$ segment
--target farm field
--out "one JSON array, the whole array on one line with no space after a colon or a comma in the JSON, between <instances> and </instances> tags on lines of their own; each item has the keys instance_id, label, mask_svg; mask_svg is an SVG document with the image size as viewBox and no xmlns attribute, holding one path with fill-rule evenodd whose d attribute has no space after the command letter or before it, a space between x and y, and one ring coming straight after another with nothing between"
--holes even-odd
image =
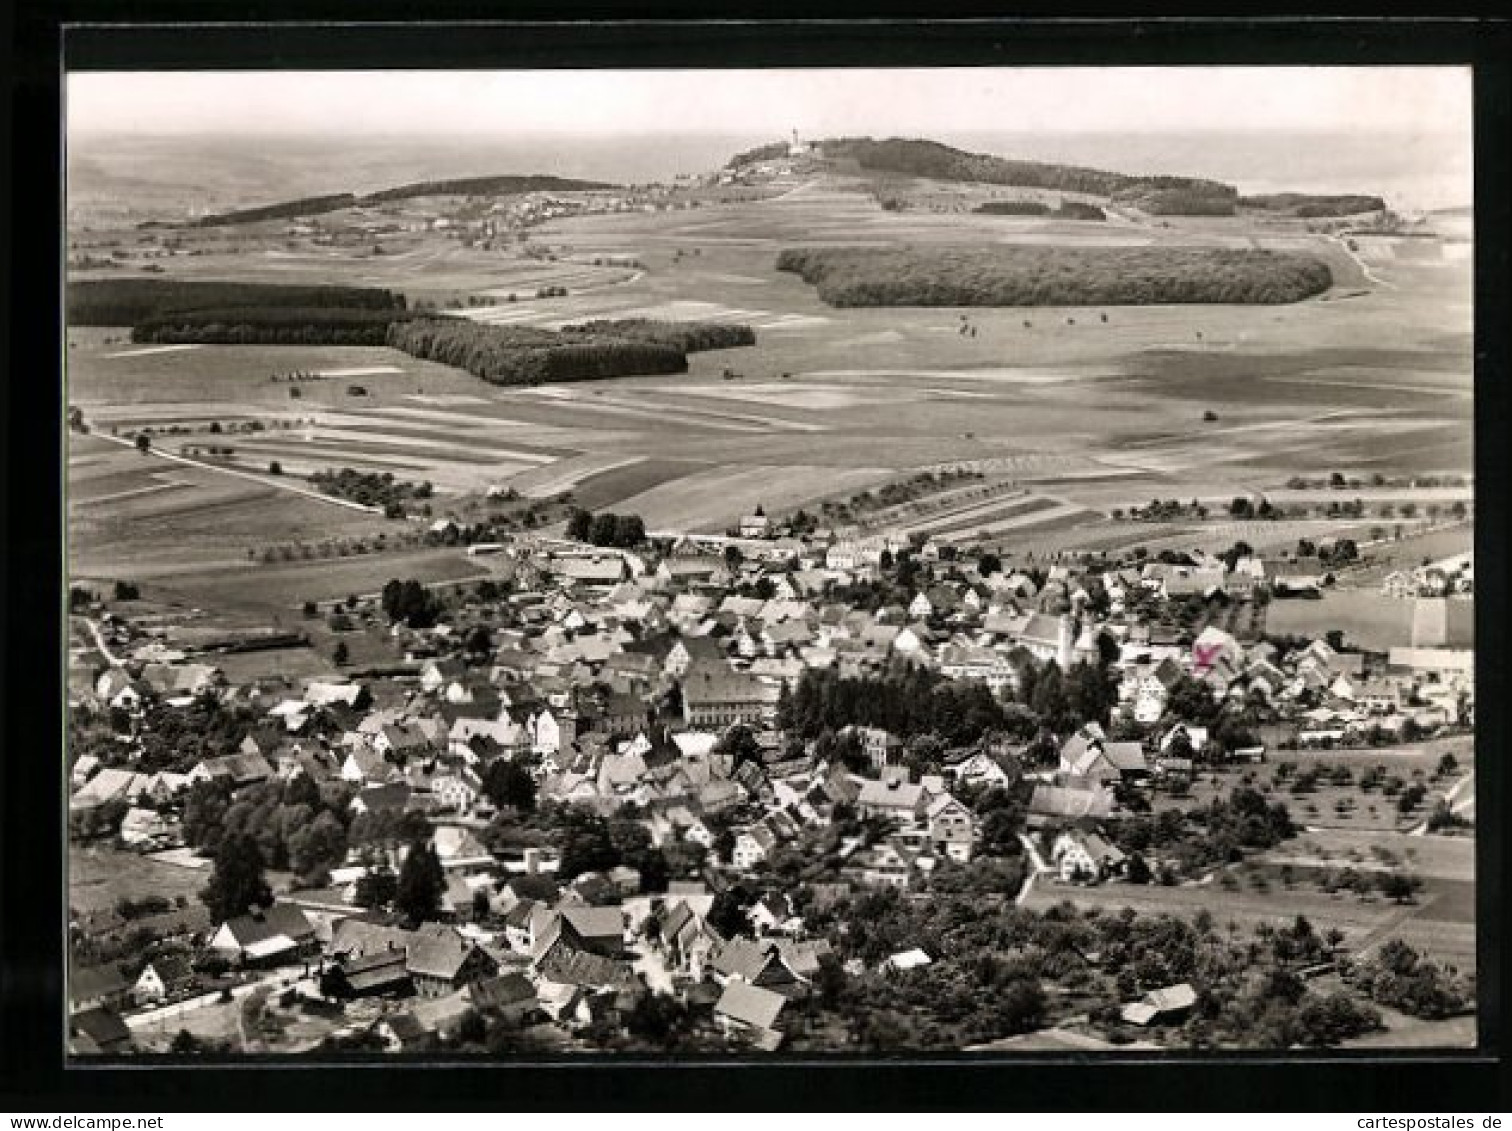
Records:
<instances>
[{"instance_id":1,"label":"farm field","mask_svg":"<svg viewBox=\"0 0 1512 1131\"><path fill-rule=\"evenodd\" d=\"M470 558L457 548L431 548L336 559L325 559L264 565L241 562L235 568L215 567L179 574L161 583L201 603L249 609L276 610L286 618L286 627L299 627L298 607L306 600L331 601L353 595L365 597L377 594L388 580L413 578L426 584L481 579L492 575L484 558Z\"/></svg>"},{"instance_id":2,"label":"farm field","mask_svg":"<svg viewBox=\"0 0 1512 1131\"><path fill-rule=\"evenodd\" d=\"M887 213L843 177L830 176L695 209L558 218L532 230L531 242L551 248L558 262L533 262L466 249L439 232L397 234L378 257L348 248L246 253L243 232L203 254L161 260L170 276L380 284L429 301L488 291L500 302L456 311L486 320L551 327L602 316L734 320L756 328L756 347L693 354L687 374L527 389L496 388L456 370L381 347L220 346L179 349L132 346L124 329L71 328L67 358L69 396L97 430L176 424L196 431L162 440L169 448L206 442L209 421L264 421L267 431L226 438L248 470L278 460L289 478L343 465L434 483L439 514L449 497L511 487L534 499L574 490L581 504L641 512L650 529L722 530L757 502L776 515L936 467L969 465L1044 496L1033 511L981 499L982 509L896 514L896 520L923 529L974 542L982 530L1007 554L1132 546L1224 548L1239 538L1277 549L1341 524L1119 525L1104 518L1115 506L1283 489L1288 477L1470 470L1470 297L1468 263L1400 259L1386 240L1359 253L1383 285L1370 286L1339 245L1280 223L1174 219L1168 228L1120 219L1102 230L1051 219L922 212ZM1098 241L1307 248L1335 267L1339 294L1293 305L996 309L835 309L799 279L773 269L781 247L814 243ZM363 516L191 468L142 473L76 443L71 454L76 563L138 560L154 576L227 565L249 546L333 524L337 532L375 529ZM257 602L281 587L232 570L226 580L253 585ZM570 279L566 297L535 298L546 277ZM644 269L592 267L593 256L634 257ZM1381 613L1361 611L1355 633L1381 633ZM269 378L294 371L325 375L293 386Z\"/></svg>"},{"instance_id":3,"label":"farm field","mask_svg":"<svg viewBox=\"0 0 1512 1131\"><path fill-rule=\"evenodd\" d=\"M1377 589L1343 589L1337 587L1324 592L1320 599L1273 600L1266 610L1266 631L1276 635L1315 633L1321 623L1340 629L1352 646L1377 651L1386 651L1395 646L1411 645L1414 601L1385 596Z\"/></svg>"}]
</instances>

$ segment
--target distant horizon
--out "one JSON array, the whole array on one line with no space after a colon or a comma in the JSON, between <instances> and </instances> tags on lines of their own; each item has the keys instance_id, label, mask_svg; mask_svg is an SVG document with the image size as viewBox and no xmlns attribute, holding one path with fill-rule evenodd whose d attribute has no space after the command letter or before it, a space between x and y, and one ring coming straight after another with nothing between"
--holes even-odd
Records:
<instances>
[{"instance_id":1,"label":"distant horizon","mask_svg":"<svg viewBox=\"0 0 1512 1131\"><path fill-rule=\"evenodd\" d=\"M637 70L70 72L65 83L69 123L82 127L116 126L137 132L145 122L167 133L207 129L229 134L266 135L340 120L345 136L456 129L459 134L507 128L514 132L634 133L675 122L680 132L807 132L815 136L997 129L1108 130L1263 126L1367 129L1376 124L1412 123L1422 129L1461 128L1471 119L1470 69L1466 67L1048 67L834 68Z\"/></svg>"},{"instance_id":2,"label":"distant horizon","mask_svg":"<svg viewBox=\"0 0 1512 1131\"><path fill-rule=\"evenodd\" d=\"M677 175L712 171L741 150L787 137L792 133L750 129L601 129L594 132L511 129L464 133L452 130L351 135L329 128L291 130L259 136L257 150L249 151L244 138L212 130L143 133L117 129L73 132L67 140L67 161L74 174L121 172L139 186L144 180L165 188L196 191L207 198L247 203L326 191L368 191L435 177L538 174L628 184L671 181ZM1422 211L1473 205L1473 158L1467 132L1379 124L1369 129L1311 126L1174 126L1137 132L1101 129L956 129L874 131L872 137L917 137L1008 158L1105 169L1123 173L1203 176L1233 184L1243 192L1297 191L1380 194L1393 207ZM263 168L256 185L245 178L248 159ZM290 178L283 188L268 177L272 164ZM798 128L800 138L812 141L835 135ZM161 158L155 167L142 161L149 150Z\"/></svg>"}]
</instances>

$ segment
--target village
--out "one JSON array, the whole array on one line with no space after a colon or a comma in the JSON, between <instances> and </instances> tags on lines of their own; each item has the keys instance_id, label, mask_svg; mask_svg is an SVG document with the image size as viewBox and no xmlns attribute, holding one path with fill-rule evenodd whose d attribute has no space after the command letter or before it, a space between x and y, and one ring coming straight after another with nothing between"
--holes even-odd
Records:
<instances>
[{"instance_id":1,"label":"village","mask_svg":"<svg viewBox=\"0 0 1512 1131\"><path fill-rule=\"evenodd\" d=\"M1197 947L1244 951L1224 903L1268 854L1319 830L1376 839L1306 918L1289 863L1280 866L1287 890L1251 922L1297 1008L1274 1042L1324 1045L1384 1027L1372 1001L1413 1017L1451 1017L1474 998L1464 975L1386 937L1410 917L1424 882L1393 848L1454 839L1473 827L1473 652L1453 627L1474 573L1469 555L1390 575L1382 591L1415 602L1411 645L1366 652L1324 623L1304 637L1265 634L1267 605L1305 601L1334 576L1250 551L1012 563L921 537L798 535L757 508L726 536L655 536L622 550L529 534L475 545L492 578L432 588L394 578L379 596L306 604L305 617L388 640L403 662L354 666L341 649L327 676L229 678L218 664L232 649L288 647L291 633L234 640L137 599L131 584L71 593L72 626L95 665L70 707L72 853L110 879L144 866L185 879L71 914L70 1030L75 1053L677 1051L895 1048L900 1024L917 1047L985 1046L1053 1031L1086 1047L1225 1045L1225 1016L1243 1011L1245 964L1117 958L1119 892L1156 928L1191 930L1143 893L1205 893ZM1002 994L951 1008L934 978L969 970L998 979ZM974 915L1024 936L983 956L967 949L960 923ZM1428 1005L1392 998L1377 967L1390 960L1416 972ZM1043 933L1103 934L1051 962Z\"/></svg>"}]
</instances>

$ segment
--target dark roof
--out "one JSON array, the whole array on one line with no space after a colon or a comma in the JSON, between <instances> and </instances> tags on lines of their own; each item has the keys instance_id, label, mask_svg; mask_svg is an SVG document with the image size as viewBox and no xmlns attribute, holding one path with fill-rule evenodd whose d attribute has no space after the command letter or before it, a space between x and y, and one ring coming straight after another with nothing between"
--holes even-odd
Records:
<instances>
[{"instance_id":1,"label":"dark roof","mask_svg":"<svg viewBox=\"0 0 1512 1131\"><path fill-rule=\"evenodd\" d=\"M163 954L148 963L165 986L172 986L193 980L195 976L188 954Z\"/></svg>"},{"instance_id":2,"label":"dark roof","mask_svg":"<svg viewBox=\"0 0 1512 1131\"><path fill-rule=\"evenodd\" d=\"M554 946L544 957L537 968L542 976L554 982L583 986L621 987L633 983L633 978L628 964L567 946Z\"/></svg>"},{"instance_id":3,"label":"dark roof","mask_svg":"<svg viewBox=\"0 0 1512 1131\"><path fill-rule=\"evenodd\" d=\"M480 1009L500 1008L536 1000L536 992L529 979L519 973L512 972L473 983L468 991L474 1006Z\"/></svg>"},{"instance_id":4,"label":"dark roof","mask_svg":"<svg viewBox=\"0 0 1512 1131\"><path fill-rule=\"evenodd\" d=\"M389 986L396 986L408 981L410 976L406 963L406 952L402 948L390 951L379 951L347 962L341 969L349 987L358 992Z\"/></svg>"},{"instance_id":5,"label":"dark roof","mask_svg":"<svg viewBox=\"0 0 1512 1131\"><path fill-rule=\"evenodd\" d=\"M473 952L487 953L453 932L416 940L409 945L407 968L412 973L449 980L456 977ZM489 962L498 965L489 955Z\"/></svg>"},{"instance_id":6,"label":"dark roof","mask_svg":"<svg viewBox=\"0 0 1512 1131\"><path fill-rule=\"evenodd\" d=\"M97 1049L104 1051L123 1044L129 1044L133 1038L131 1032L119 1015L112 1010L101 1008L94 1008L74 1015L71 1019L71 1028Z\"/></svg>"},{"instance_id":7,"label":"dark roof","mask_svg":"<svg viewBox=\"0 0 1512 1131\"><path fill-rule=\"evenodd\" d=\"M68 981L69 996L72 1002L88 1001L126 992L132 984L112 963L96 966L79 966L70 970Z\"/></svg>"},{"instance_id":8,"label":"dark roof","mask_svg":"<svg viewBox=\"0 0 1512 1131\"><path fill-rule=\"evenodd\" d=\"M710 957L711 966L718 973L752 982L774 961L780 961L780 949L775 942L762 942L736 937L721 946Z\"/></svg>"}]
</instances>

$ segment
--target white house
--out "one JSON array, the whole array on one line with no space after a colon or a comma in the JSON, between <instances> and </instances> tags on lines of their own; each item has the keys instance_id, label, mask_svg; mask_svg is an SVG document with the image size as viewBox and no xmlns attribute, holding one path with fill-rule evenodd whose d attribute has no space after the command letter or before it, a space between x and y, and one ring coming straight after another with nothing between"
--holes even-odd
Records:
<instances>
[{"instance_id":1,"label":"white house","mask_svg":"<svg viewBox=\"0 0 1512 1131\"><path fill-rule=\"evenodd\" d=\"M1064 882L1069 882L1076 879L1099 880L1122 867L1125 861L1125 854L1096 833L1062 832L1052 845L1051 858Z\"/></svg>"}]
</instances>

